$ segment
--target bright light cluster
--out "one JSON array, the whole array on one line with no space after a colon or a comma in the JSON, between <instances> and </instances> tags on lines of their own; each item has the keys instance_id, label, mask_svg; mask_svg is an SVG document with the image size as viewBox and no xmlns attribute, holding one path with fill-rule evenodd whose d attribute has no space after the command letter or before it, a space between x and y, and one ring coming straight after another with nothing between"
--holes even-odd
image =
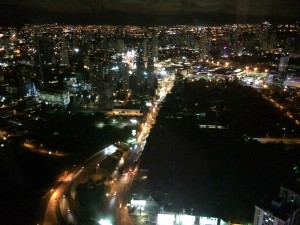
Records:
<instances>
[{"instance_id":1,"label":"bright light cluster","mask_svg":"<svg viewBox=\"0 0 300 225\"><path fill-rule=\"evenodd\" d=\"M171 214L158 214L157 219L157 225L173 225L175 220L175 215Z\"/></svg>"},{"instance_id":2,"label":"bright light cluster","mask_svg":"<svg viewBox=\"0 0 300 225\"><path fill-rule=\"evenodd\" d=\"M113 224L109 221L104 219L101 219L98 223L101 225L111 225Z\"/></svg>"}]
</instances>

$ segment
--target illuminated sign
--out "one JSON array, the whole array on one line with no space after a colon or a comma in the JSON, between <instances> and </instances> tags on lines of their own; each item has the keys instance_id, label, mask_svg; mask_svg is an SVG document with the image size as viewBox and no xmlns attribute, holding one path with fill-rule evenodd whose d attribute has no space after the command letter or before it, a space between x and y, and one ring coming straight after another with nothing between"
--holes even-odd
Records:
<instances>
[{"instance_id":1,"label":"illuminated sign","mask_svg":"<svg viewBox=\"0 0 300 225\"><path fill-rule=\"evenodd\" d=\"M200 217L199 220L199 224L202 225L216 225L218 224L218 220L217 218L209 217Z\"/></svg>"}]
</instances>

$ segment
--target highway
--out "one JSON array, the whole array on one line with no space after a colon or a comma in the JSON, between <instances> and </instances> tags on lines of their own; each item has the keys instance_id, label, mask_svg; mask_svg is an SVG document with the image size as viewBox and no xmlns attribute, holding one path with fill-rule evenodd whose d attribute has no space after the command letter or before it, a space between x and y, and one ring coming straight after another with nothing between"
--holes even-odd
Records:
<instances>
[{"instance_id":1,"label":"highway","mask_svg":"<svg viewBox=\"0 0 300 225\"><path fill-rule=\"evenodd\" d=\"M138 169L139 158L144 148L149 133L158 113L160 103L164 100L165 96L169 93L172 88L175 79L175 75L170 75L163 80L157 90L159 94L158 100L152 104L147 115L144 119L144 123L141 124L141 128L136 137L137 143L130 151L128 158L125 163L118 168L111 174L115 181L112 187L102 212L99 212L100 218L95 218L98 220L107 219L115 225L130 225L131 221L127 211L127 205L129 192L135 175ZM79 208L72 207L72 202L77 201L76 194L76 188L78 184L86 182L92 173L99 168L99 164L108 156L114 153L118 148L114 145L110 145L110 146L96 153L80 165L75 167L69 174L64 174L61 179L57 183L57 187L50 190L50 197L44 217L43 225L58 225L67 223L69 224L80 225L82 216ZM126 173L125 173L119 169L126 170Z\"/></svg>"},{"instance_id":2,"label":"highway","mask_svg":"<svg viewBox=\"0 0 300 225\"><path fill-rule=\"evenodd\" d=\"M115 225L131 225L131 220L127 212L128 197L133 180L135 175L138 171L138 164L140 156L143 150L146 143L146 138L148 137L149 133L158 113L159 108L159 104L163 101L165 97L170 91L172 89L175 78L176 77L172 75L165 78L165 79L161 84L158 90L159 96L158 100L150 107L149 112L145 118L145 122L141 124L141 129L138 133L137 141L137 145L131 150L131 153L126 163L125 168L130 168L127 173L123 174L118 173L114 173L115 175L116 181L111 191L110 196L107 200L107 203L104 208L101 219L106 220ZM116 193L116 195L113 194Z\"/></svg>"},{"instance_id":3,"label":"highway","mask_svg":"<svg viewBox=\"0 0 300 225\"><path fill-rule=\"evenodd\" d=\"M116 151L117 147L112 145L98 152L85 161L81 166L78 166L61 180L56 189L51 189L50 192L52 193L49 200L45 214L43 224L46 225L58 225L63 221L72 224L79 224L78 218L75 216L70 204L70 197L73 198L76 196L75 189L78 184L88 178L88 176L96 167L98 163L102 161L106 157L112 154Z\"/></svg>"},{"instance_id":4,"label":"highway","mask_svg":"<svg viewBox=\"0 0 300 225\"><path fill-rule=\"evenodd\" d=\"M135 173L137 173L138 167L138 163L139 151L141 151L141 145L137 144L131 151L129 157L123 170L128 171L123 173L117 172L113 173L114 177L116 180L111 190L110 195L107 200L107 204L103 207L102 217L109 220L114 224L131 224L131 221L127 211L128 196L134 177Z\"/></svg>"}]
</instances>

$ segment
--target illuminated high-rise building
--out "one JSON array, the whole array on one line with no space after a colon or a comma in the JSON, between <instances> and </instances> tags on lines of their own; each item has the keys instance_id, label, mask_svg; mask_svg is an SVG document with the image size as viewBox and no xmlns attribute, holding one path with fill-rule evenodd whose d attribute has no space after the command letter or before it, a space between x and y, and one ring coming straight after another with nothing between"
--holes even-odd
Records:
<instances>
[{"instance_id":1,"label":"illuminated high-rise building","mask_svg":"<svg viewBox=\"0 0 300 225\"><path fill-rule=\"evenodd\" d=\"M67 43L64 39L62 42L62 45L60 51L60 65L69 67L70 66L69 55L69 51Z\"/></svg>"}]
</instances>

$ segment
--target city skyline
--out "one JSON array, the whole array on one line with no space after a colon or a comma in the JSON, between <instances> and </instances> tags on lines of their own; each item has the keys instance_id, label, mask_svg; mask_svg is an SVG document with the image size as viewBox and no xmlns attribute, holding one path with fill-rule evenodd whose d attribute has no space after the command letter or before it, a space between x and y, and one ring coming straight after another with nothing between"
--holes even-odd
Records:
<instances>
[{"instance_id":1,"label":"city skyline","mask_svg":"<svg viewBox=\"0 0 300 225\"><path fill-rule=\"evenodd\" d=\"M300 23L258 23L253 24L197 25L136 26L126 25L66 25L62 22L45 24L40 17L40 26L34 23L17 26L0 26L0 176L3 182L0 193L0 222L7 224L24 224L125 225L166 224L203 225L230 225L234 223L260 225L300 225L296 218L299 213L300 191L299 175L300 155ZM191 5L192 1L169 1L171 5ZM240 13L239 22L249 18L247 13ZM289 214L283 215L276 212L284 209ZM216 6L221 7L220 1L215 1ZM208 6L206 12L213 17Z\"/></svg>"}]
</instances>

